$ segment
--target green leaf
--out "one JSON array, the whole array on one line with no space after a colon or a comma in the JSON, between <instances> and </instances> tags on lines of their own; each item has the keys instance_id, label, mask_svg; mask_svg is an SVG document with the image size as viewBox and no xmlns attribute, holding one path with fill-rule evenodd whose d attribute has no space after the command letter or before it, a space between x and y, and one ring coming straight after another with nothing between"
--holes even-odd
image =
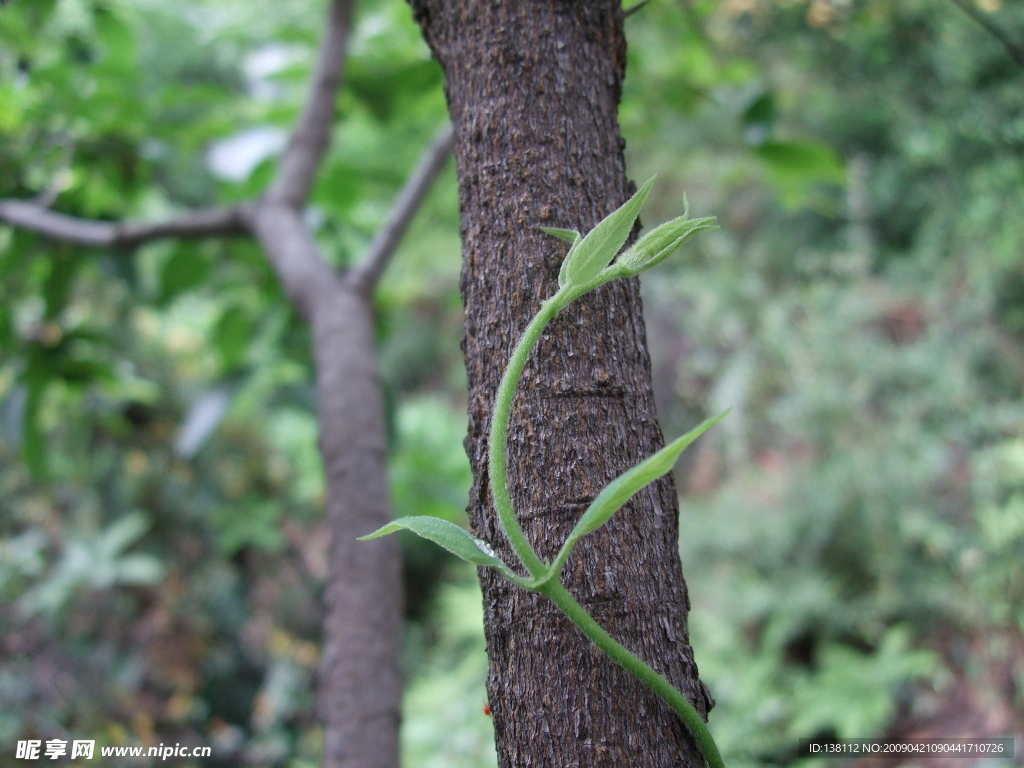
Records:
<instances>
[{"instance_id":1,"label":"green leaf","mask_svg":"<svg viewBox=\"0 0 1024 768\"><path fill-rule=\"evenodd\" d=\"M843 161L832 148L824 144L807 141L768 141L755 148L754 153L768 165L772 172L786 178L811 179L839 183L844 180L845 172Z\"/></svg>"},{"instance_id":2,"label":"green leaf","mask_svg":"<svg viewBox=\"0 0 1024 768\"><path fill-rule=\"evenodd\" d=\"M776 114L776 108L774 96L770 91L764 91L760 93L750 102L741 115L741 120L744 125L749 125L753 123L761 123L769 125L774 122Z\"/></svg>"},{"instance_id":3,"label":"green leaf","mask_svg":"<svg viewBox=\"0 0 1024 768\"><path fill-rule=\"evenodd\" d=\"M371 540L401 530L408 530L435 543L464 560L477 565L496 568L504 575L517 583L521 581L507 565L494 554L486 543L475 538L459 526L444 520L429 516L417 516L400 518L370 534L359 538L360 541Z\"/></svg>"},{"instance_id":4,"label":"green leaf","mask_svg":"<svg viewBox=\"0 0 1024 768\"><path fill-rule=\"evenodd\" d=\"M225 309L212 331L213 342L221 354L223 370L232 371L241 365L244 361L252 340L254 323L246 309L237 305L232 305Z\"/></svg>"},{"instance_id":5,"label":"green leaf","mask_svg":"<svg viewBox=\"0 0 1024 768\"><path fill-rule=\"evenodd\" d=\"M585 535L599 528L606 522L633 496L645 487L670 471L681 453L701 435L728 414L728 410L717 416L707 420L663 448L614 480L596 497L568 536L544 581L556 577L575 544Z\"/></svg>"},{"instance_id":6,"label":"green leaf","mask_svg":"<svg viewBox=\"0 0 1024 768\"><path fill-rule=\"evenodd\" d=\"M102 553L108 560L113 560L141 539L151 525L143 514L139 512L132 512L121 517L110 524L102 533L97 536L97 551Z\"/></svg>"},{"instance_id":7,"label":"green leaf","mask_svg":"<svg viewBox=\"0 0 1024 768\"><path fill-rule=\"evenodd\" d=\"M50 265L50 271L42 287L42 293L45 304L44 317L48 320L53 320L65 309L72 291L77 272L82 263L81 259L66 256L61 249L58 249Z\"/></svg>"},{"instance_id":8,"label":"green leaf","mask_svg":"<svg viewBox=\"0 0 1024 768\"><path fill-rule=\"evenodd\" d=\"M559 278L560 286L575 285L583 285L596 278L613 259L628 238L638 216L641 208L653 184L655 177L651 177L625 204L605 218L576 245L572 248L564 261Z\"/></svg>"},{"instance_id":9,"label":"green leaf","mask_svg":"<svg viewBox=\"0 0 1024 768\"><path fill-rule=\"evenodd\" d=\"M135 71L138 59L134 32L128 21L110 9L101 6L97 8L95 20L96 30L104 52L101 66L109 74L122 74Z\"/></svg>"},{"instance_id":10,"label":"green leaf","mask_svg":"<svg viewBox=\"0 0 1024 768\"><path fill-rule=\"evenodd\" d=\"M742 125L747 142L752 146L761 146L769 140L776 119L776 108L774 96L771 92L765 91L756 96L748 105L739 117Z\"/></svg>"},{"instance_id":11,"label":"green leaf","mask_svg":"<svg viewBox=\"0 0 1024 768\"><path fill-rule=\"evenodd\" d=\"M160 278L160 287L158 300L161 304L169 302L182 293L193 289L204 282L212 269L212 264L205 254L191 244L178 246L164 264Z\"/></svg>"},{"instance_id":12,"label":"green leaf","mask_svg":"<svg viewBox=\"0 0 1024 768\"><path fill-rule=\"evenodd\" d=\"M541 226L540 230L547 234L574 245L583 238L578 231L572 230Z\"/></svg>"},{"instance_id":13,"label":"green leaf","mask_svg":"<svg viewBox=\"0 0 1024 768\"><path fill-rule=\"evenodd\" d=\"M813 673L796 677L791 701L793 715L786 729L790 737L828 730L843 738L855 738L861 734L878 732L892 717L895 706L894 692L907 683L934 675L940 667L938 659L932 651L912 647L909 628L897 625L887 630L878 647L868 653L834 642L823 643L817 651L817 662ZM857 702L857 706L850 707L851 700Z\"/></svg>"},{"instance_id":14,"label":"green leaf","mask_svg":"<svg viewBox=\"0 0 1024 768\"><path fill-rule=\"evenodd\" d=\"M9 352L10 348L14 345L16 339L14 322L13 322L10 310L6 307L0 307L0 350L4 351L5 357Z\"/></svg>"},{"instance_id":15,"label":"green leaf","mask_svg":"<svg viewBox=\"0 0 1024 768\"><path fill-rule=\"evenodd\" d=\"M559 285L564 287L568 282L566 275L566 266L582 241L582 237L579 232L572 230L556 228L540 227L542 231L548 234L570 243L571 247L562 263L559 276Z\"/></svg>"},{"instance_id":16,"label":"green leaf","mask_svg":"<svg viewBox=\"0 0 1024 768\"><path fill-rule=\"evenodd\" d=\"M352 57L347 69L346 81L354 96L366 106L373 117L382 122L393 120L395 115L400 115L414 103L418 103L424 93L440 87L442 74L441 69L432 61L424 57L403 63L383 56L370 57L365 54Z\"/></svg>"}]
</instances>

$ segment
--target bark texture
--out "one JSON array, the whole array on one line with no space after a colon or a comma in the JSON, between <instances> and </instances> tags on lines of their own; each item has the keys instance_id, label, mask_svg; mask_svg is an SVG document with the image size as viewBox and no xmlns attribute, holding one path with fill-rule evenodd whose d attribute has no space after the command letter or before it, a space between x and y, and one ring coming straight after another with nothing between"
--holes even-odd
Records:
<instances>
[{"instance_id":1,"label":"bark texture","mask_svg":"<svg viewBox=\"0 0 1024 768\"><path fill-rule=\"evenodd\" d=\"M514 344L543 299L554 293L566 245L539 232L540 225L588 230L627 198L634 187L626 180L617 113L626 56L619 0L410 0L417 19L446 76L446 92L455 133L464 256L461 287L465 310L464 348L469 382L469 433L466 444L475 479L469 506L472 528L509 562L515 561L491 507L486 468L487 438L494 394ZM509 430L509 487L525 531L542 557L551 558L589 502L613 478L664 444L656 417L638 287L636 280L616 282L581 300L551 325L525 370ZM487 569L482 571L489 668L488 690L502 768L640 765L651 768L703 765L682 723L652 692L598 653L545 599L515 589ZM602 530L585 538L565 567L565 584L612 635L665 675L705 714L710 701L697 676L687 632L688 599L678 554L677 498L670 477L644 490Z\"/></svg>"}]
</instances>

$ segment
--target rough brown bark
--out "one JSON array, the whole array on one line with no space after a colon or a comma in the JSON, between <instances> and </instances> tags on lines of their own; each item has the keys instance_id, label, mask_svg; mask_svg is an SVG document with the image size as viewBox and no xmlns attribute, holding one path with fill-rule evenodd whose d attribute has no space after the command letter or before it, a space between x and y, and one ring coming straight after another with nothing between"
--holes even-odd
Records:
<instances>
[{"instance_id":1,"label":"rough brown bark","mask_svg":"<svg viewBox=\"0 0 1024 768\"><path fill-rule=\"evenodd\" d=\"M520 0L411 0L415 15L446 74L446 92L455 129L464 257L461 287L466 319L464 349L469 381L469 433L466 444L475 477L469 509L473 529L511 563L513 556L496 522L486 480L487 438L494 394L514 343L542 300L554 292L565 245L540 233L539 224L587 230L625 200L632 189L626 178L617 115L626 54L620 1ZM607 482L664 444L655 414L638 283L620 280L579 301L550 327L526 369L509 430L509 486L525 530L542 557L552 557L585 507ZM542 598L513 589L490 570L482 570L489 670L488 688L501 766L516 766L697 766L703 763L682 724L654 694L603 657ZM688 599L678 554L677 498L670 477L642 492L605 529L586 538L566 566L566 585L605 628L677 685L703 714L710 702L697 676L687 633Z\"/></svg>"}]
</instances>

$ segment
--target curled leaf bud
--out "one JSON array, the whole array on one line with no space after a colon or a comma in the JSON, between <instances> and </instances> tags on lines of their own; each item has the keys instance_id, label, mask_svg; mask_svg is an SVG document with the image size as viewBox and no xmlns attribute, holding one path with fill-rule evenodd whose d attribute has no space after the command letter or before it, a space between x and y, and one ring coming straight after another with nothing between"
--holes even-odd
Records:
<instances>
[{"instance_id":1,"label":"curled leaf bud","mask_svg":"<svg viewBox=\"0 0 1024 768\"><path fill-rule=\"evenodd\" d=\"M715 217L691 219L684 215L663 224L648 233L619 257L616 263L624 275L635 276L663 261L684 241L697 232L703 230L719 228L714 224Z\"/></svg>"}]
</instances>

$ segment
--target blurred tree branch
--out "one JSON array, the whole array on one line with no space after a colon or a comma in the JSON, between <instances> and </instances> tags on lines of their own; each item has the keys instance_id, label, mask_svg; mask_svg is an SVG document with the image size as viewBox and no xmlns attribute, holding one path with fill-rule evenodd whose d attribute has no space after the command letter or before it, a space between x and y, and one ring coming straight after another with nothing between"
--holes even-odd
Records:
<instances>
[{"instance_id":1,"label":"blurred tree branch","mask_svg":"<svg viewBox=\"0 0 1024 768\"><path fill-rule=\"evenodd\" d=\"M0 223L35 232L49 239L81 245L133 249L150 241L169 238L190 239L248 234L248 206L235 206L230 208L192 211L175 218L153 223L118 223L79 218L52 211L41 204L17 200L0 200Z\"/></svg>"},{"instance_id":2,"label":"blurred tree branch","mask_svg":"<svg viewBox=\"0 0 1024 768\"><path fill-rule=\"evenodd\" d=\"M967 0L950 0L956 6L1001 43L1010 56L1022 67L1024 67L1024 45L1012 40L1007 33L994 23L972 3Z\"/></svg>"},{"instance_id":3,"label":"blurred tree branch","mask_svg":"<svg viewBox=\"0 0 1024 768\"><path fill-rule=\"evenodd\" d=\"M367 294L372 293L411 221L420 207L425 196L450 154L453 146L453 129L450 123L440 130L422 156L418 164L399 193L386 221L369 247L366 257L352 272L352 279L357 288Z\"/></svg>"},{"instance_id":4,"label":"blurred tree branch","mask_svg":"<svg viewBox=\"0 0 1024 768\"><path fill-rule=\"evenodd\" d=\"M352 0L334 0L330 7L326 31L320 47L305 106L294 127L278 168L277 174L264 198L269 202L285 204L295 209L301 209L308 198L311 186L330 142L330 131L335 112L335 98L343 79L345 58L352 14Z\"/></svg>"}]
</instances>

